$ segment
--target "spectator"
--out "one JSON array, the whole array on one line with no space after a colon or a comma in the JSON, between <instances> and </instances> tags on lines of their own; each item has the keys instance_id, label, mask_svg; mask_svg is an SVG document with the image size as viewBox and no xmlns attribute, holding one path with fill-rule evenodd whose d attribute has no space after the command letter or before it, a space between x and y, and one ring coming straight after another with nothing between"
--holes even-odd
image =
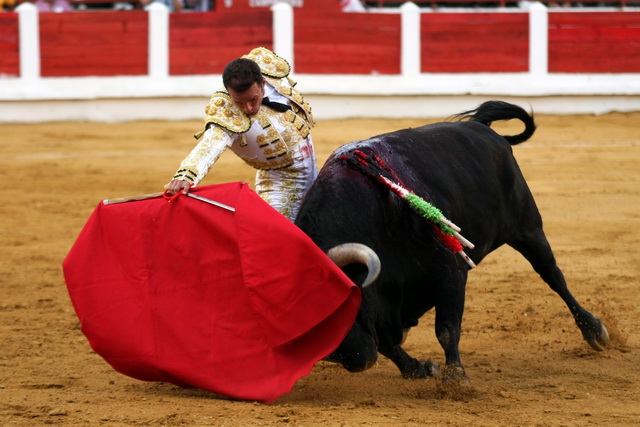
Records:
<instances>
[{"instance_id":1,"label":"spectator","mask_svg":"<svg viewBox=\"0 0 640 427\"><path fill-rule=\"evenodd\" d=\"M205 12L210 10L209 0L183 0L184 4L184 10L193 11L198 11Z\"/></svg>"},{"instance_id":2,"label":"spectator","mask_svg":"<svg viewBox=\"0 0 640 427\"><path fill-rule=\"evenodd\" d=\"M340 0L341 8L343 12L364 12L367 10L366 9L360 1L361 0Z\"/></svg>"},{"instance_id":3,"label":"spectator","mask_svg":"<svg viewBox=\"0 0 640 427\"><path fill-rule=\"evenodd\" d=\"M7 11L13 11L13 10L15 6L15 0L0 0L0 12Z\"/></svg>"},{"instance_id":4,"label":"spectator","mask_svg":"<svg viewBox=\"0 0 640 427\"><path fill-rule=\"evenodd\" d=\"M170 12L179 12L184 9L184 5L182 0L140 0L140 3L142 6L144 8L152 3L158 3L163 4L168 7Z\"/></svg>"},{"instance_id":5,"label":"spectator","mask_svg":"<svg viewBox=\"0 0 640 427\"><path fill-rule=\"evenodd\" d=\"M69 1L70 0L37 0L34 4L37 8L39 12L66 12L73 11L73 9Z\"/></svg>"}]
</instances>

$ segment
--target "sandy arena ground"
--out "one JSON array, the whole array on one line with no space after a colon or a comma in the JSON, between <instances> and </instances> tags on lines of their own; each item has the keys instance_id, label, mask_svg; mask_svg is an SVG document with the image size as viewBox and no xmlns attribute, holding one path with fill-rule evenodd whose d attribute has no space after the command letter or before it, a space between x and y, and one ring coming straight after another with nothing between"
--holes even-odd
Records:
<instances>
[{"instance_id":1,"label":"sandy arena ground","mask_svg":"<svg viewBox=\"0 0 640 427\"><path fill-rule=\"evenodd\" d=\"M584 306L605 321L613 340L606 352L596 353L584 342L567 309L518 254L509 248L500 248L470 274L460 353L473 383L468 392L444 390L437 380L403 380L395 367L384 357L369 371L352 375L336 365L321 361L290 393L271 404L230 401L200 390L185 390L169 384L140 382L115 372L91 349L81 332L62 277L61 263L99 200L160 191L193 145L192 134L199 130L200 122L138 122L122 124L50 123L31 125L0 124L0 159L4 188L0 205L1 232L0 281L0 426L30 426L44 424L126 426L376 425L551 426L623 426L640 424L640 334L638 278L640 274L640 113L614 113L601 116L537 116L539 128L532 140L513 149L544 217L546 231L573 293ZM400 128L425 124L426 120L351 120L319 122L313 135L321 163L340 144ZM433 334L433 312L429 312L409 336L405 347L416 357L444 363L443 353ZM202 184L232 181L253 182L254 171L227 152ZM516 133L519 128L497 127L500 131Z\"/></svg>"}]
</instances>

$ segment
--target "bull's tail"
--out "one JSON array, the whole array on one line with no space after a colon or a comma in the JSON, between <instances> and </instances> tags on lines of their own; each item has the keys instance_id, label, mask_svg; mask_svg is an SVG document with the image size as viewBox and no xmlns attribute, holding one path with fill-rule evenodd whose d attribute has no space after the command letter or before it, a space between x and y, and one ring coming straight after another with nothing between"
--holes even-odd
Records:
<instances>
[{"instance_id":1,"label":"bull's tail","mask_svg":"<svg viewBox=\"0 0 640 427\"><path fill-rule=\"evenodd\" d=\"M487 101L483 103L476 109L463 112L452 117L453 119L474 121L485 125L490 126L493 121L500 120L520 119L524 124L525 128L523 132L517 135L509 136L502 136L512 145L516 145L529 139L533 134L536 128L533 115L526 112L523 108L506 102L493 100L495 101Z\"/></svg>"}]
</instances>

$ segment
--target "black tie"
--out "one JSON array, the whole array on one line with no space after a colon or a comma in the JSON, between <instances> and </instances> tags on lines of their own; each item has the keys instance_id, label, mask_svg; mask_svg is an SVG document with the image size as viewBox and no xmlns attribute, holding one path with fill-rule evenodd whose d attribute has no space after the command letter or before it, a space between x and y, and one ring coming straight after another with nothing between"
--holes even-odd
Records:
<instances>
[{"instance_id":1,"label":"black tie","mask_svg":"<svg viewBox=\"0 0 640 427\"><path fill-rule=\"evenodd\" d=\"M276 102L270 101L268 97L263 97L262 104L267 106L278 112L285 112L291 109L292 108L288 105Z\"/></svg>"}]
</instances>

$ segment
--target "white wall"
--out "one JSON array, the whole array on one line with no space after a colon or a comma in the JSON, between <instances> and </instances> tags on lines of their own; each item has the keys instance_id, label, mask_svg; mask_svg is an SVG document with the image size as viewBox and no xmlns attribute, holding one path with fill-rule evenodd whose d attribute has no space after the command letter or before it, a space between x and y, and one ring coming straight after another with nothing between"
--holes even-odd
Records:
<instances>
[{"instance_id":1,"label":"white wall","mask_svg":"<svg viewBox=\"0 0 640 427\"><path fill-rule=\"evenodd\" d=\"M472 108L486 99L499 99L513 102L539 113L563 114L582 113L602 114L611 111L640 111L640 74L565 74L547 73L547 9L540 3L526 4L530 18L530 71L522 73L500 73L438 74L420 73L420 43L418 19L421 12L414 3L406 3L397 13L403 13L402 52L402 70L400 75L294 75L300 90L307 96L317 119L329 119L359 117L442 117ZM21 78L0 78L0 122L30 122L72 120L113 122L146 119L171 120L200 119L210 94L221 86L221 75L170 76L168 72L168 24L166 7L155 3L150 11L150 40L165 41L159 46L150 46L149 71L147 76L64 78L40 78L37 11L31 3L24 3L17 9L20 16ZM286 58L293 64L293 26L290 6L280 2L273 10L275 22L285 22L274 33L274 51L287 53Z\"/></svg>"}]
</instances>

